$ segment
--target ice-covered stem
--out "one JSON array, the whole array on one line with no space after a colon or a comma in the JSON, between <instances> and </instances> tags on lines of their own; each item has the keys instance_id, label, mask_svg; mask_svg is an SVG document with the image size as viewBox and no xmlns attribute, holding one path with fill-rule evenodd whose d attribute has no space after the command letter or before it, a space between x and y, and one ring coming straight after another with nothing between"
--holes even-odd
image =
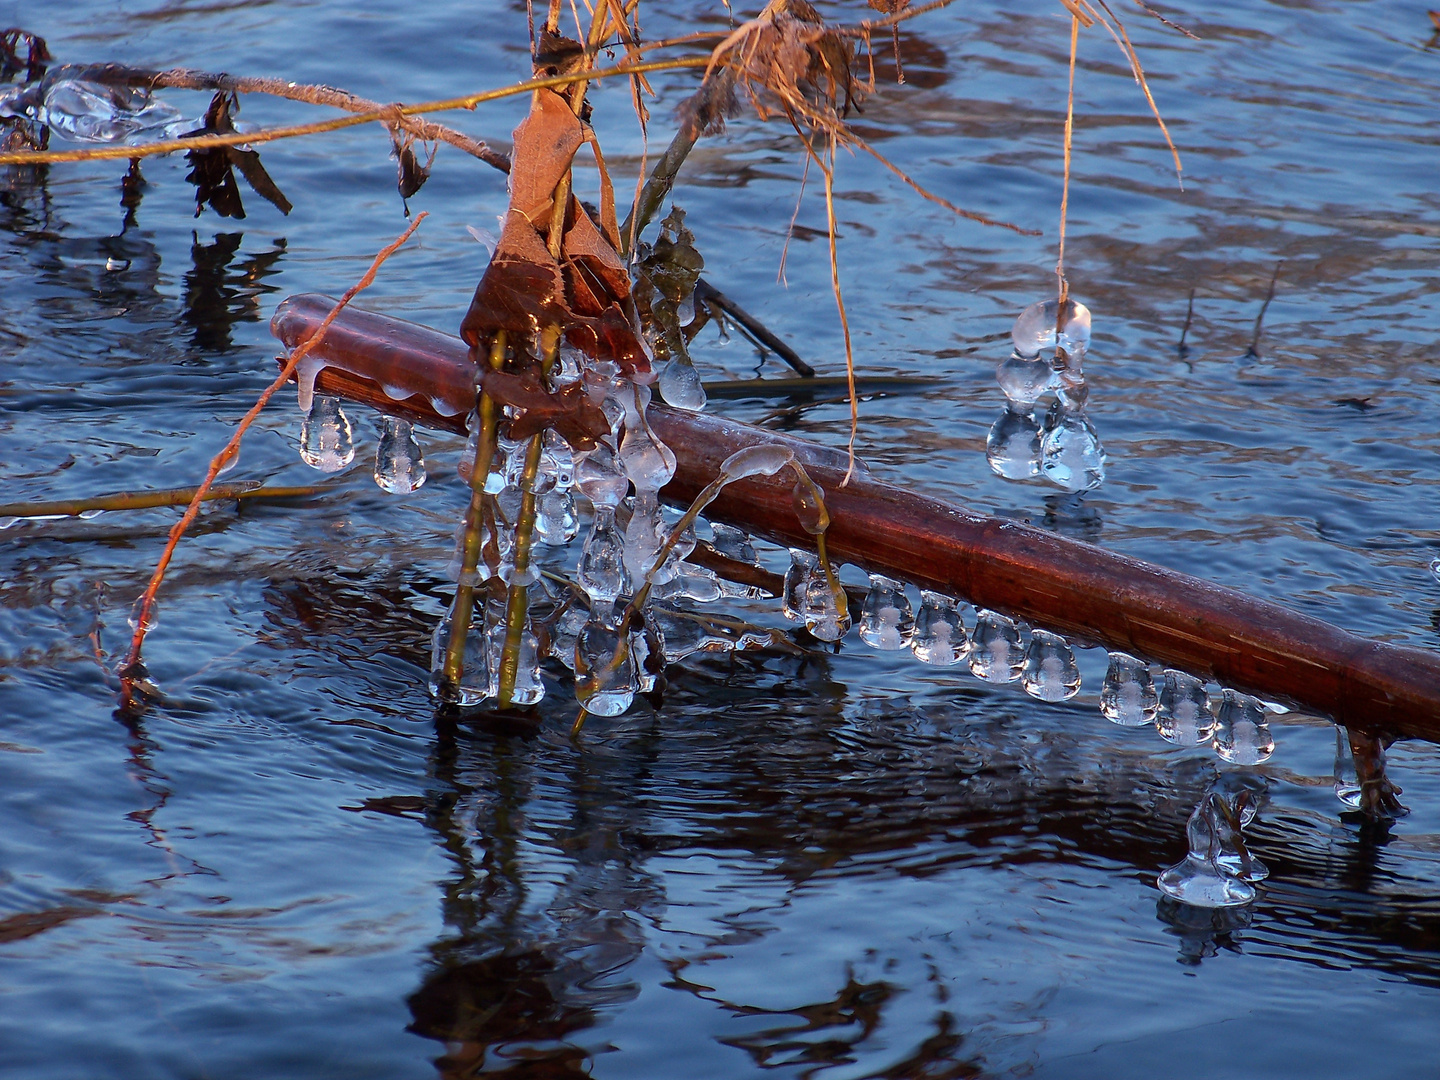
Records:
<instances>
[{"instance_id":1,"label":"ice-covered stem","mask_svg":"<svg viewBox=\"0 0 1440 1080\"><path fill-rule=\"evenodd\" d=\"M1347 729L1358 780L1361 788L1360 811L1373 820L1392 819L1410 813L1397 797L1404 791L1386 776L1386 761L1385 750L1393 738L1381 738L1356 729Z\"/></svg>"},{"instance_id":2,"label":"ice-covered stem","mask_svg":"<svg viewBox=\"0 0 1440 1080\"><path fill-rule=\"evenodd\" d=\"M503 710L511 706L518 672L518 664L528 607L528 586L521 583L529 571L536 512L536 497L533 489L543 449L543 437L538 434L531 437L527 450L521 485L522 498L520 512L516 523L513 555L514 577L508 591L506 610L506 630L498 681L498 707Z\"/></svg>"},{"instance_id":3,"label":"ice-covered stem","mask_svg":"<svg viewBox=\"0 0 1440 1080\"><path fill-rule=\"evenodd\" d=\"M473 617L476 580L483 539L484 489L491 467L496 446L497 405L490 396L481 392L478 408L480 428L475 459L470 474L471 496L466 515L461 567L441 681L441 697L452 699L463 675L465 643ZM495 371L503 366L507 340L506 330L497 331L487 360Z\"/></svg>"},{"instance_id":4,"label":"ice-covered stem","mask_svg":"<svg viewBox=\"0 0 1440 1080\"><path fill-rule=\"evenodd\" d=\"M797 461L791 460L790 467L797 479L792 491L792 503L802 527L815 539L819 563L823 569L837 616L842 622L848 614L848 598L828 555L825 536L830 524L830 517L824 501L824 492Z\"/></svg>"}]
</instances>

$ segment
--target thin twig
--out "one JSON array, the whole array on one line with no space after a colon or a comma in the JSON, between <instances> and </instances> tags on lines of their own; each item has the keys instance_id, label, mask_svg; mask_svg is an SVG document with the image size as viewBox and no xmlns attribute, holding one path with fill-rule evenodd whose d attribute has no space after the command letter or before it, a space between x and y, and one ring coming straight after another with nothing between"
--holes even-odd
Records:
<instances>
[{"instance_id":1,"label":"thin twig","mask_svg":"<svg viewBox=\"0 0 1440 1080\"><path fill-rule=\"evenodd\" d=\"M1074 12L1072 19L1069 60L1069 82L1066 119L1064 129L1064 149L1062 198L1060 207L1058 253L1056 268L1058 291L1057 326L1057 343L1059 336L1059 329L1067 315L1068 283L1064 271L1064 262L1070 180L1074 106L1074 89L1079 30L1081 23L1080 15Z\"/></svg>"},{"instance_id":2,"label":"thin twig","mask_svg":"<svg viewBox=\"0 0 1440 1080\"><path fill-rule=\"evenodd\" d=\"M92 511L98 512L141 509L190 504L198 488L183 488L122 492L76 499L0 504L0 518L40 518L77 516ZM263 487L261 481L242 481L211 487L203 496L204 500L272 498L293 498L319 493L325 489L318 487Z\"/></svg>"},{"instance_id":3,"label":"thin twig","mask_svg":"<svg viewBox=\"0 0 1440 1080\"><path fill-rule=\"evenodd\" d=\"M1256 319L1252 334L1252 339L1245 355L1249 358L1259 359L1261 355L1258 348L1264 317L1275 295L1278 275L1284 264L1284 259L1278 261L1273 271L1266 297Z\"/></svg>"},{"instance_id":4,"label":"thin twig","mask_svg":"<svg viewBox=\"0 0 1440 1080\"><path fill-rule=\"evenodd\" d=\"M381 265L410 238L429 213L421 212L398 238L381 250L360 280L350 287L308 340L294 350L280 373L241 420L226 445L212 460L204 479L197 489L181 519L171 528L168 540L135 614L135 627L128 655L120 670L123 703L129 708L140 703L134 694L136 677L143 677L140 662L143 643L150 625L156 595L180 540L197 515L206 493L210 490L224 463L236 453L244 433L259 415L270 399L293 375L301 360L319 344L329 326L354 297L373 282Z\"/></svg>"}]
</instances>

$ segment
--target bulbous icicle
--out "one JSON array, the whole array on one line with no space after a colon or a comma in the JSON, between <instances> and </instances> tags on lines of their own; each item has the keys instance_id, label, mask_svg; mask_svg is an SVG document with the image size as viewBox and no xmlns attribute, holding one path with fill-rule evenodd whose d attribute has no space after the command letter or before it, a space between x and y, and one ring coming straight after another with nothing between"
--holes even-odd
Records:
<instances>
[{"instance_id":1,"label":"bulbous icicle","mask_svg":"<svg viewBox=\"0 0 1440 1080\"><path fill-rule=\"evenodd\" d=\"M1163 688L1159 696L1159 709L1155 723L1161 737L1178 745L1195 745L1211 741L1215 720L1203 681L1176 669L1165 669L1163 673Z\"/></svg>"},{"instance_id":2,"label":"bulbous icicle","mask_svg":"<svg viewBox=\"0 0 1440 1080\"><path fill-rule=\"evenodd\" d=\"M514 705L529 705L538 703L545 696L545 687L540 671L540 657L538 641L527 615L520 638L515 683L511 699ZM487 619L487 632L490 672L490 696L498 698L500 674L507 631L504 604L492 604Z\"/></svg>"},{"instance_id":3,"label":"bulbous icicle","mask_svg":"<svg viewBox=\"0 0 1440 1080\"><path fill-rule=\"evenodd\" d=\"M998 365L996 371L996 380L1009 402L1015 406L1028 411L1043 394L1059 386L1059 377L1047 359L1037 356L1027 358L1013 352L1010 357Z\"/></svg>"},{"instance_id":4,"label":"bulbous icicle","mask_svg":"<svg viewBox=\"0 0 1440 1080\"><path fill-rule=\"evenodd\" d=\"M1046 480L1072 493L1092 490L1102 485L1105 479L1106 455L1097 431L1082 410L1058 408L1052 414L1040 439L1040 471Z\"/></svg>"},{"instance_id":5,"label":"bulbous icicle","mask_svg":"<svg viewBox=\"0 0 1440 1080\"><path fill-rule=\"evenodd\" d=\"M374 480L381 489L393 494L404 494L416 490L424 484L427 478L423 454L414 434L413 424L407 421L384 415L379 423L380 433L376 448Z\"/></svg>"},{"instance_id":6,"label":"bulbous icicle","mask_svg":"<svg viewBox=\"0 0 1440 1080\"><path fill-rule=\"evenodd\" d=\"M578 535L579 523L574 508L574 498L569 488L562 490L558 486L536 499L536 512L534 522L534 537L536 541L547 546L565 546Z\"/></svg>"},{"instance_id":7,"label":"bulbous icicle","mask_svg":"<svg viewBox=\"0 0 1440 1080\"><path fill-rule=\"evenodd\" d=\"M1110 652L1109 664L1101 692L1100 709L1103 715L1112 722L1122 726L1141 727L1153 723L1159 711L1159 698L1148 663L1124 652Z\"/></svg>"},{"instance_id":8,"label":"bulbous icicle","mask_svg":"<svg viewBox=\"0 0 1440 1080\"><path fill-rule=\"evenodd\" d=\"M459 706L470 707L478 705L491 696L491 676L483 607L476 605L462 650L462 670L458 685L445 686L444 671L453 624L454 604L436 627L432 637L431 671L428 686L431 696L438 699L447 689Z\"/></svg>"},{"instance_id":9,"label":"bulbous icicle","mask_svg":"<svg viewBox=\"0 0 1440 1080\"><path fill-rule=\"evenodd\" d=\"M615 508L621 504L629 490L629 480L620 464L618 454L609 441L612 436L607 436L575 463L574 485L597 507L604 506Z\"/></svg>"},{"instance_id":10,"label":"bulbous icicle","mask_svg":"<svg viewBox=\"0 0 1440 1080\"><path fill-rule=\"evenodd\" d=\"M861 640L880 651L894 651L904 649L910 645L914 629L913 611L903 583L878 574L870 574L870 585L862 610L859 629Z\"/></svg>"},{"instance_id":11,"label":"bulbous icicle","mask_svg":"<svg viewBox=\"0 0 1440 1080\"><path fill-rule=\"evenodd\" d=\"M929 590L921 590L922 603L916 615L911 649L918 660L936 666L947 666L957 664L966 657L970 650L970 644L961 613L960 601Z\"/></svg>"},{"instance_id":12,"label":"bulbous icicle","mask_svg":"<svg viewBox=\"0 0 1440 1080\"><path fill-rule=\"evenodd\" d=\"M786 619L797 622L804 619L806 597L810 572L818 566L818 559L816 555L805 550L789 548L791 562L785 573L782 589L782 613Z\"/></svg>"},{"instance_id":13,"label":"bulbous icicle","mask_svg":"<svg viewBox=\"0 0 1440 1080\"><path fill-rule=\"evenodd\" d=\"M639 589L649 573L667 533L664 517L654 493L641 490L634 500L631 516L624 537L624 564L634 589ZM650 579L656 584L662 584L674 576L673 565L668 559Z\"/></svg>"},{"instance_id":14,"label":"bulbous icicle","mask_svg":"<svg viewBox=\"0 0 1440 1080\"><path fill-rule=\"evenodd\" d=\"M337 472L350 464L355 454L351 425L342 408L339 398L327 395L315 395L311 407L302 425L300 440L300 457L307 465L327 473Z\"/></svg>"},{"instance_id":15,"label":"bulbous icicle","mask_svg":"<svg viewBox=\"0 0 1440 1080\"><path fill-rule=\"evenodd\" d=\"M994 473L1008 479L1021 480L1037 476L1040 471L1040 445L1041 427L1034 415L1026 409L1007 407L995 421L987 436L986 452L987 462Z\"/></svg>"},{"instance_id":16,"label":"bulbous icicle","mask_svg":"<svg viewBox=\"0 0 1440 1080\"><path fill-rule=\"evenodd\" d=\"M649 404L650 394L648 387L637 386L633 395L627 394L624 399L626 410L625 433L619 448L619 459L626 475L639 492L656 492L671 480L676 468L676 455L666 446L657 440L643 420L643 408Z\"/></svg>"},{"instance_id":17,"label":"bulbous icicle","mask_svg":"<svg viewBox=\"0 0 1440 1080\"><path fill-rule=\"evenodd\" d=\"M616 716L625 712L631 705L638 687L634 655L627 646L620 657L622 631L613 619L608 621L596 616L587 621L576 637L574 656L576 698L586 710L598 716Z\"/></svg>"},{"instance_id":18,"label":"bulbous icicle","mask_svg":"<svg viewBox=\"0 0 1440 1080\"><path fill-rule=\"evenodd\" d=\"M1080 689L1081 677L1073 652L1062 636L1038 629L1033 631L1025 653L1021 680L1023 689L1032 696L1044 701L1056 702L1072 698Z\"/></svg>"},{"instance_id":19,"label":"bulbous icicle","mask_svg":"<svg viewBox=\"0 0 1440 1080\"><path fill-rule=\"evenodd\" d=\"M1014 621L1001 614L982 609L978 611L968 662L972 674L986 682L1003 683L1019 680L1025 663L1020 629Z\"/></svg>"},{"instance_id":20,"label":"bulbous icicle","mask_svg":"<svg viewBox=\"0 0 1440 1080\"><path fill-rule=\"evenodd\" d=\"M720 468L720 476L729 481L736 481L758 475L772 476L794 460L794 453L790 448L777 444L760 444L741 449L725 459Z\"/></svg>"},{"instance_id":21,"label":"bulbous icicle","mask_svg":"<svg viewBox=\"0 0 1440 1080\"><path fill-rule=\"evenodd\" d=\"M849 630L852 621L847 607L842 611L824 568L816 559L816 564L808 570L804 588L804 623L808 632L821 641L833 642L841 640Z\"/></svg>"},{"instance_id":22,"label":"bulbous icicle","mask_svg":"<svg viewBox=\"0 0 1440 1080\"><path fill-rule=\"evenodd\" d=\"M657 388L667 404L679 409L695 412L702 411L706 404L707 398L700 376L689 359L681 356L675 356L664 366L657 381Z\"/></svg>"},{"instance_id":23,"label":"bulbous icicle","mask_svg":"<svg viewBox=\"0 0 1440 1080\"><path fill-rule=\"evenodd\" d=\"M1159 875L1156 882L1162 892L1180 902L1199 907L1212 908L1238 906L1252 901L1257 894L1253 886L1228 873L1218 862L1221 851L1219 830L1223 817L1213 793L1207 793L1188 820L1186 830L1189 850L1185 858Z\"/></svg>"},{"instance_id":24,"label":"bulbous icicle","mask_svg":"<svg viewBox=\"0 0 1440 1080\"><path fill-rule=\"evenodd\" d=\"M1224 760L1243 765L1255 765L1268 760L1273 753L1275 745L1264 707L1257 699L1226 688L1223 692L1222 703L1214 729L1214 744L1217 754Z\"/></svg>"},{"instance_id":25,"label":"bulbous icicle","mask_svg":"<svg viewBox=\"0 0 1440 1080\"><path fill-rule=\"evenodd\" d=\"M615 521L614 510L607 506L597 506L590 533L585 542L578 566L577 575L578 582L590 598L593 607L599 608L614 604L618 597L632 590L624 559L624 543Z\"/></svg>"}]
</instances>

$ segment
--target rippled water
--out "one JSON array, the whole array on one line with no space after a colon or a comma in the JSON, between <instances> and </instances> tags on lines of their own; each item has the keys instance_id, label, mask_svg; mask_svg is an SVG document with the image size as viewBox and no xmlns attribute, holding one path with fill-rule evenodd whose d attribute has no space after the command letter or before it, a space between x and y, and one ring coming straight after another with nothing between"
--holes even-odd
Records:
<instances>
[{"instance_id":1,"label":"rippled water","mask_svg":"<svg viewBox=\"0 0 1440 1080\"><path fill-rule=\"evenodd\" d=\"M431 484L407 497L384 496L368 477L373 424L355 411L366 440L354 468L306 500L210 509L172 567L146 657L167 698L140 721L117 721L108 673L174 513L146 511L8 529L0 542L0 1064L16 1076L526 1076L1067 1077L1432 1076L1440 1040L1440 752L1399 743L1390 758L1413 815L1387 828L1342 819L1331 791L1329 724L1282 719L1252 846L1272 872L1249 909L1212 915L1162 901L1154 877L1184 854L1183 822L1221 763L1103 721L1094 709L1104 658L1082 655L1083 696L1055 707L847 641L841 653L692 659L674 669L663 708L590 725L580 748L564 735L575 709L557 681L537 733L436 722L424 691L429 631L449 596L443 570L464 492L450 470L459 442L430 436ZM914 196L867 156L843 159L838 185L843 281L863 372L944 375L929 393L866 400L860 446L877 473L991 512L1025 518L1292 605L1370 636L1437 646L1437 317L1440 44L1416 5L1252 2L1164 8L1205 39L1197 44L1124 10L1186 167L1184 191L1117 49L1096 28L1082 38L1068 264L1074 291L1094 311L1090 413L1111 454L1107 484L1081 501L989 473L983 438L1003 402L992 376L1016 312L1052 288L1068 21L1057 4L961 5L914 22L900 40L908 82L870 98L858 128L920 182L966 207L1046 232L1037 239L959 221ZM247 192L245 221L195 217L183 160L147 160L143 198L127 225L117 163L0 176L0 458L8 501L193 483L273 371L268 316L289 292L341 292L405 223L383 134L367 128L271 146L263 160L296 209L288 218ZM114 60L332 83L383 101L438 98L517 79L525 68L523 7L494 4L66 4L11 3L2 17L45 36L60 62ZM817 184L794 213L801 158L784 129L743 118L694 153L680 193L713 279L829 374L842 365ZM445 147L413 207L433 215L366 296L367 305L453 331L486 258L464 226L490 227L506 200L500 176ZM271 407L247 441L236 477L317 483L293 453L300 421L290 400ZM718 401L711 407L836 444L847 431L843 402ZM632 179L643 147L622 85L596 89L596 124L616 173ZM726 21L722 6L656 3L645 25L654 37ZM696 355L710 377L748 377L758 361L743 343L705 337ZM450 120L501 145L524 105L509 101ZM656 76L655 148L692 76ZM299 106L247 99L242 118L268 124L312 118ZM1260 305L1283 259L1256 351L1249 350ZM788 231L787 290L774 282ZM740 611L775 625L773 603ZM198 115L203 95L166 96Z\"/></svg>"}]
</instances>

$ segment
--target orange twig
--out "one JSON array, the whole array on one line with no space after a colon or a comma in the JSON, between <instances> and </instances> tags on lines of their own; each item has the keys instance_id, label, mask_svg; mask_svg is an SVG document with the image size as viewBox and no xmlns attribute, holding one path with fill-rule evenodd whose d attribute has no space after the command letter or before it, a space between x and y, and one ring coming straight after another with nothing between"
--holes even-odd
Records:
<instances>
[{"instance_id":1,"label":"orange twig","mask_svg":"<svg viewBox=\"0 0 1440 1080\"><path fill-rule=\"evenodd\" d=\"M204 480L200 484L180 520L171 528L166 545L139 604L135 617L135 628L127 658L120 669L122 703L128 707L136 707L135 682L144 675L140 665L143 643L149 628L157 593L180 540L197 516L207 493L226 462L233 458L244 434L271 398L293 375L300 361L321 342L329 326L354 297L373 282L381 265L410 238L428 214L421 211L401 235L378 254L366 272L343 296L321 323L314 334L295 349L277 377L240 421L227 444L212 460Z\"/></svg>"}]
</instances>

